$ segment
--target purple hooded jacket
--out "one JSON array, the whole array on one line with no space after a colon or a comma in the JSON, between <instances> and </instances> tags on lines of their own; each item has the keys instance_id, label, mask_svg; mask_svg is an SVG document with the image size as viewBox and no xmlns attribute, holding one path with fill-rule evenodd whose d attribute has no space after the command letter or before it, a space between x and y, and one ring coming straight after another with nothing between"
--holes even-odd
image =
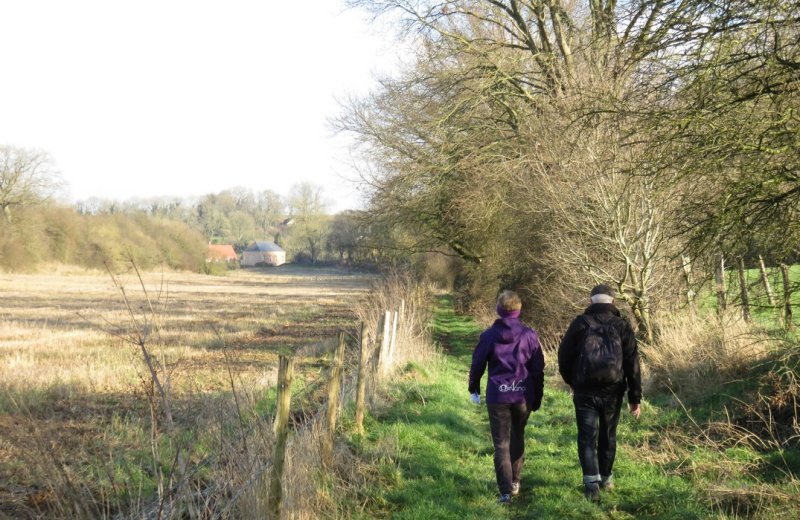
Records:
<instances>
[{"instance_id":1,"label":"purple hooded jacket","mask_svg":"<svg viewBox=\"0 0 800 520\"><path fill-rule=\"evenodd\" d=\"M519 318L511 316L497 319L492 326L482 333L473 354L469 378L469 392L480 394L480 381L488 365L488 378L485 398L486 404L512 404L526 402L530 410L536 410L540 407L542 398L545 361L537 333L532 329L523 324Z\"/></svg>"}]
</instances>

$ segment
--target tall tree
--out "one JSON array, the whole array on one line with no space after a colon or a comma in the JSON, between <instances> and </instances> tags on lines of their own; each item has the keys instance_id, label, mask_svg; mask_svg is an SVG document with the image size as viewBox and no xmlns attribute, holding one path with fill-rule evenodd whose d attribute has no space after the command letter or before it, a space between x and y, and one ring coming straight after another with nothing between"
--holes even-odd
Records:
<instances>
[{"instance_id":1,"label":"tall tree","mask_svg":"<svg viewBox=\"0 0 800 520\"><path fill-rule=\"evenodd\" d=\"M288 198L288 206L291 223L290 228L290 241L296 252L306 252L309 256L311 263L316 263L324 247L324 241L326 237L330 219L325 213L326 205L322 187L312 183L305 182L294 185L291 189Z\"/></svg>"},{"instance_id":2,"label":"tall tree","mask_svg":"<svg viewBox=\"0 0 800 520\"><path fill-rule=\"evenodd\" d=\"M7 222L12 223L12 212L14 208L40 203L49 199L59 188L61 183L58 175L53 171L49 156L45 153L9 146L0 146L0 207Z\"/></svg>"},{"instance_id":3,"label":"tall tree","mask_svg":"<svg viewBox=\"0 0 800 520\"><path fill-rule=\"evenodd\" d=\"M631 115L649 102L651 84L643 80L662 56L678 56L684 36L691 33L706 7L699 1L664 2L656 0L621 3L599 0L572 3L534 0L456 0L442 1L387 0L352 2L379 12L393 9L404 14L408 30L416 30L421 42L416 63L398 79L383 81L381 90L364 100L351 104L341 122L341 128L357 134L363 155L372 165L364 179L372 192L370 211L375 219L406 227L417 238L412 250L441 250L443 245L460 257L477 265L474 272L494 270L495 284L529 284L533 278L561 279L569 290L559 294L532 284L527 287L538 302L556 296L561 307L594 280L616 284L635 312L642 335L652 338L649 318L652 292L665 277L653 271L667 264L663 230L664 206L670 201L653 192L654 183L634 180L650 167L642 158L644 146L626 143L625 138L633 133ZM525 258L531 267L527 273L508 258Z\"/></svg>"},{"instance_id":4,"label":"tall tree","mask_svg":"<svg viewBox=\"0 0 800 520\"><path fill-rule=\"evenodd\" d=\"M216 197L212 196L208 196L197 205L197 219L200 226L209 243L217 241L224 238L228 234L229 228L229 223L226 213L215 204Z\"/></svg>"},{"instance_id":5,"label":"tall tree","mask_svg":"<svg viewBox=\"0 0 800 520\"><path fill-rule=\"evenodd\" d=\"M326 244L329 250L338 254L339 261L350 263L357 261L357 254L363 242L364 231L361 224L360 218L360 212L349 210L340 213L334 216L331 222Z\"/></svg>"},{"instance_id":6,"label":"tall tree","mask_svg":"<svg viewBox=\"0 0 800 520\"><path fill-rule=\"evenodd\" d=\"M231 213L228 217L228 237L232 243L240 247L244 247L255 238L255 223L252 216L248 213L242 210L238 210Z\"/></svg>"},{"instance_id":7,"label":"tall tree","mask_svg":"<svg viewBox=\"0 0 800 520\"><path fill-rule=\"evenodd\" d=\"M272 234L273 240L277 232L277 226L285 213L285 205L282 197L277 193L271 190L264 190L256 195L255 213L254 215L258 232L260 237L265 237Z\"/></svg>"},{"instance_id":8,"label":"tall tree","mask_svg":"<svg viewBox=\"0 0 800 520\"><path fill-rule=\"evenodd\" d=\"M693 187L681 190L684 213L682 231L691 238L693 249L698 252L721 247L734 255L747 253L747 245L753 241L770 248L777 259L793 253L800 238L800 113L800 24L796 3L782 0L729 0L707 11L703 26L694 33L683 58L669 69L669 96L642 114L650 124L641 124L641 136L650 135L652 158L674 173L671 180Z\"/></svg>"}]
</instances>

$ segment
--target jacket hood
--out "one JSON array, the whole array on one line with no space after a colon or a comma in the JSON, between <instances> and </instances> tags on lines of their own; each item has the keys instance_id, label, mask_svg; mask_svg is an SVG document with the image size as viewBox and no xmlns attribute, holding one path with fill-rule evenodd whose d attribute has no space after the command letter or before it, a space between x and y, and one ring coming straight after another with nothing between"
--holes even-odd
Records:
<instances>
[{"instance_id":1,"label":"jacket hood","mask_svg":"<svg viewBox=\"0 0 800 520\"><path fill-rule=\"evenodd\" d=\"M527 326L518 318L505 317L495 320L492 326L482 333L472 359L469 388L471 392L480 392L480 379L487 367L489 376L486 387L486 400L488 404L529 402L538 403L541 399L541 386L544 361L536 332ZM538 375L532 380L531 369Z\"/></svg>"},{"instance_id":2,"label":"jacket hood","mask_svg":"<svg viewBox=\"0 0 800 520\"><path fill-rule=\"evenodd\" d=\"M500 318L495 321L493 326L498 334L498 343L505 344L515 343L526 329L519 318Z\"/></svg>"}]
</instances>

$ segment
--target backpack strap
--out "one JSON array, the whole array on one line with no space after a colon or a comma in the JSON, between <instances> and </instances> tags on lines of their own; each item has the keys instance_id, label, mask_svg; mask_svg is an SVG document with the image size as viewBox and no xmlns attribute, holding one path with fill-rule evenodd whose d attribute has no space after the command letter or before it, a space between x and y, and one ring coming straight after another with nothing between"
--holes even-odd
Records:
<instances>
[{"instance_id":1,"label":"backpack strap","mask_svg":"<svg viewBox=\"0 0 800 520\"><path fill-rule=\"evenodd\" d=\"M588 314L581 314L580 317L584 322L587 327L591 329L594 326L598 326L599 324L598 320L592 316Z\"/></svg>"},{"instance_id":2,"label":"backpack strap","mask_svg":"<svg viewBox=\"0 0 800 520\"><path fill-rule=\"evenodd\" d=\"M583 320L588 328L598 328L602 330L606 327L612 327L618 330L619 318L618 316L613 316L608 320L601 321L592 315L588 314L581 314L580 316Z\"/></svg>"}]
</instances>

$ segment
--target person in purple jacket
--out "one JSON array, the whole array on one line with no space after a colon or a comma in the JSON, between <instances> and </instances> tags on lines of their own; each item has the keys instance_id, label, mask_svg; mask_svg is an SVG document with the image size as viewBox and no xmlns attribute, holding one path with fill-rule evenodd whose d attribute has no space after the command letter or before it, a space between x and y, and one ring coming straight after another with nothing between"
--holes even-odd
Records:
<instances>
[{"instance_id":1,"label":"person in purple jacket","mask_svg":"<svg viewBox=\"0 0 800 520\"><path fill-rule=\"evenodd\" d=\"M522 305L519 296L513 291L505 290L498 297L496 310L499 317L492 326L483 332L473 353L468 386L473 404L480 404L480 381L488 366L488 377L485 396L494 448L494 463L497 483L500 494L499 503L510 504L511 496L519 493L521 474L524 458L524 430L530 413L539 409L542 401L545 362L537 333L519 319Z\"/></svg>"}]
</instances>

